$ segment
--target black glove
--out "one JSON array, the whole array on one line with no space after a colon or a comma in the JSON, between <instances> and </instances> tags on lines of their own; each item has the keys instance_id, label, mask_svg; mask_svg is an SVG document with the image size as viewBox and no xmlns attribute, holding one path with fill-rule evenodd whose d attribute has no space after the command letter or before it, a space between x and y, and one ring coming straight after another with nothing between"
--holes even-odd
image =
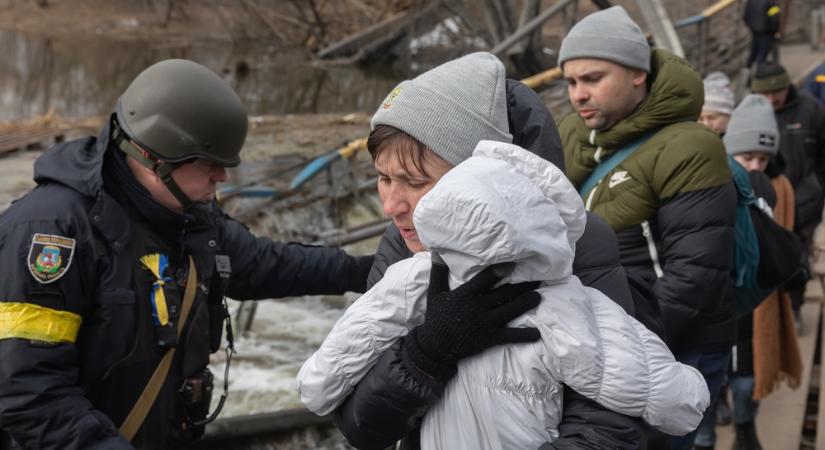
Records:
<instances>
[{"instance_id":1,"label":"black glove","mask_svg":"<svg viewBox=\"0 0 825 450\"><path fill-rule=\"evenodd\" d=\"M418 369L443 382L448 380L456 373L458 361L494 346L509 343L535 342L541 338L536 328L506 328L507 323L538 305L541 299L540 295L534 291L540 283L534 282L506 285L490 290L502 278L495 273L495 266L486 268L471 280L450 292L448 282L448 267L434 258L427 295L427 308L424 322L412 330L404 339L404 354Z\"/></svg>"}]
</instances>

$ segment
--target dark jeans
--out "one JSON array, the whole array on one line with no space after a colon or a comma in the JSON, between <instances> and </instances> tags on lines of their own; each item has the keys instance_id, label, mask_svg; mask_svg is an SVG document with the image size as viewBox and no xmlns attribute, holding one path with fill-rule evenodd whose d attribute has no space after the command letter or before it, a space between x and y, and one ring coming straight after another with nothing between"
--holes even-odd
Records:
<instances>
[{"instance_id":1,"label":"dark jeans","mask_svg":"<svg viewBox=\"0 0 825 450\"><path fill-rule=\"evenodd\" d=\"M730 379L730 385L733 398L733 416L736 424L743 424L755 421L758 410L759 402L752 399L755 383L754 376L750 376L735 376Z\"/></svg>"},{"instance_id":2,"label":"dark jeans","mask_svg":"<svg viewBox=\"0 0 825 450\"><path fill-rule=\"evenodd\" d=\"M776 43L776 39L771 35L754 35L751 42L750 52L745 67L751 67L754 63L759 64L767 60ZM772 60L778 59L777 55L773 55Z\"/></svg>"},{"instance_id":3,"label":"dark jeans","mask_svg":"<svg viewBox=\"0 0 825 450\"><path fill-rule=\"evenodd\" d=\"M703 353L697 352L687 352L674 355L677 361L695 368L702 374L707 384L711 400L709 408L705 411L705 415L709 418L713 416L711 407L716 404L728 369L731 353L728 351L726 352ZM697 432L696 430L684 436L672 438L672 450L691 450L694 444L694 440Z\"/></svg>"}]
</instances>

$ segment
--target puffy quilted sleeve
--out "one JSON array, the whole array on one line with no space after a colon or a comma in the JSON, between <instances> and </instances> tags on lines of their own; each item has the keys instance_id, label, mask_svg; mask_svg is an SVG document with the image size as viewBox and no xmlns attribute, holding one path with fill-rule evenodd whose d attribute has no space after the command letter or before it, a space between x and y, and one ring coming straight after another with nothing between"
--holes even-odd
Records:
<instances>
[{"instance_id":1,"label":"puffy quilted sleeve","mask_svg":"<svg viewBox=\"0 0 825 450\"><path fill-rule=\"evenodd\" d=\"M376 362L381 354L412 328L423 322L426 305L426 292L431 264L428 253L420 253L414 257L403 260L389 267L381 281L351 305L334 326L318 350L304 363L297 377L300 399L310 410L320 415L328 414L342 403Z\"/></svg>"},{"instance_id":2,"label":"puffy quilted sleeve","mask_svg":"<svg viewBox=\"0 0 825 450\"><path fill-rule=\"evenodd\" d=\"M551 287L555 292L548 292L546 298L553 298L554 307L546 313L550 318L546 329L541 329L542 338L548 349L545 355L546 368L562 382L581 394L618 413L641 418L651 425L668 434L683 435L694 430L698 425L709 402L709 395L704 379L696 369L677 362L662 340L601 293L591 288L582 288L587 301L561 287Z\"/></svg>"}]
</instances>

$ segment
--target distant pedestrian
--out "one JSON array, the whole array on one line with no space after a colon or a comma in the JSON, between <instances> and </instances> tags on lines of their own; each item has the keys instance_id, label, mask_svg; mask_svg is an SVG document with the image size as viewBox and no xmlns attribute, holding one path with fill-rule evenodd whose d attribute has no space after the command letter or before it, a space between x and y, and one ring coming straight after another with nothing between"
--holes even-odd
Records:
<instances>
[{"instance_id":1,"label":"distant pedestrian","mask_svg":"<svg viewBox=\"0 0 825 450\"><path fill-rule=\"evenodd\" d=\"M766 96L773 106L780 133L779 151L776 157L776 163L794 187L796 203L795 212L794 230L803 240L803 263L808 266L808 255L814 229L821 219L825 194L825 110L825 106L809 94L794 87L784 67L771 63L765 63L757 66L751 85L752 91ZM798 310L804 300L805 285L810 273L809 267L800 272L800 275L786 286L790 292L796 316L800 334L804 332Z\"/></svg>"},{"instance_id":2,"label":"distant pedestrian","mask_svg":"<svg viewBox=\"0 0 825 450\"><path fill-rule=\"evenodd\" d=\"M802 89L810 94L825 104L825 64L821 64L809 74L806 77L803 83Z\"/></svg>"},{"instance_id":3,"label":"distant pedestrian","mask_svg":"<svg viewBox=\"0 0 825 450\"><path fill-rule=\"evenodd\" d=\"M769 394L784 380L792 387L797 387L800 383L802 364L791 305L790 297L784 289L779 289L769 295L753 312L738 318L737 341L730 380L730 388L734 399L733 408L736 436L736 449L757 450L761 448L756 431L756 418L759 402ZM793 230L794 214L794 192L790 182L771 162L778 152L781 139L771 104L764 96L753 94L746 97L734 112L724 141L727 153L751 173L752 185L757 196L767 199L773 211L774 220L781 226L789 230ZM758 183L759 178L765 179L764 183Z\"/></svg>"},{"instance_id":4,"label":"distant pedestrian","mask_svg":"<svg viewBox=\"0 0 825 450\"><path fill-rule=\"evenodd\" d=\"M703 124L719 135L724 135L726 129L732 113L735 106L734 95L730 87L730 81L728 77L720 72L715 72L708 75L703 82L704 90L704 102L701 113L698 121Z\"/></svg>"},{"instance_id":5,"label":"distant pedestrian","mask_svg":"<svg viewBox=\"0 0 825 450\"><path fill-rule=\"evenodd\" d=\"M730 87L731 82L728 76L721 72L712 72L703 79L704 91L704 102L700 116L699 121L720 136L724 136L735 106L734 94ZM726 379L715 404L712 404L706 416L700 424L696 434L695 447L710 446L715 442L715 425L727 425L731 423L731 412L727 396L727 379Z\"/></svg>"},{"instance_id":6,"label":"distant pedestrian","mask_svg":"<svg viewBox=\"0 0 825 450\"><path fill-rule=\"evenodd\" d=\"M765 62L773 51L776 44L779 38L780 14L780 7L772 0L747 0L744 13L744 20L752 36L750 51L744 67L750 67L755 64L759 64ZM773 62L778 63L778 58L774 57Z\"/></svg>"}]
</instances>

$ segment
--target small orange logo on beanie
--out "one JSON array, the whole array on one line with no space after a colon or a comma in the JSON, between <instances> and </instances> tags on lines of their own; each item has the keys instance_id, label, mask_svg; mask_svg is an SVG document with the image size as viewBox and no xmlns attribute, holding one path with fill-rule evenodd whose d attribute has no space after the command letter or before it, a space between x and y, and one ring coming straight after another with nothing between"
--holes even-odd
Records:
<instances>
[{"instance_id":1,"label":"small orange logo on beanie","mask_svg":"<svg viewBox=\"0 0 825 450\"><path fill-rule=\"evenodd\" d=\"M388 95L384 102L382 106L383 109L387 109L391 107L394 100L400 93L402 88L398 87L397 87Z\"/></svg>"}]
</instances>

